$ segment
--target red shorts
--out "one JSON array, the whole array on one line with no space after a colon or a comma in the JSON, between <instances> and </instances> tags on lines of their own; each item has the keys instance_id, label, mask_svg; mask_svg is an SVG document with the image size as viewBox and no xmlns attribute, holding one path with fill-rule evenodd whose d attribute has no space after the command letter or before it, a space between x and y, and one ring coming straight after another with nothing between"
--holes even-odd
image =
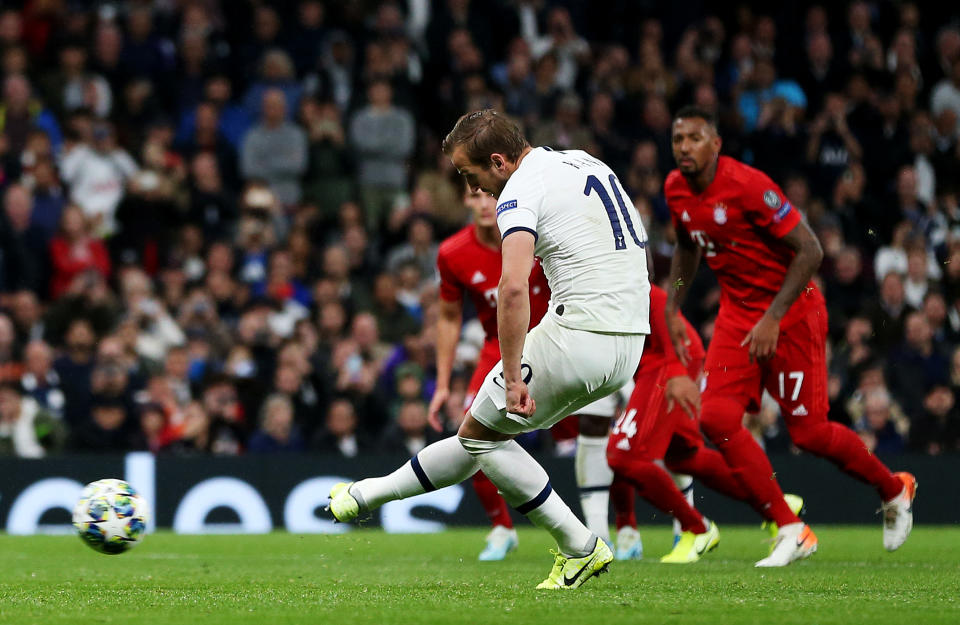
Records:
<instances>
[{"instance_id":1,"label":"red shorts","mask_svg":"<svg viewBox=\"0 0 960 625\"><path fill-rule=\"evenodd\" d=\"M673 410L667 411L667 403L664 393L667 380L665 367L652 363L638 372L635 378L635 386L624 413L616 423L609 437L607 451L608 459L622 454L624 459L663 460L672 446L694 449L704 445L697 419L691 419L680 406L674 406ZM687 372L694 380L698 380L704 363L700 358L688 364Z\"/></svg>"},{"instance_id":2,"label":"red shorts","mask_svg":"<svg viewBox=\"0 0 960 625\"><path fill-rule=\"evenodd\" d=\"M824 420L829 409L825 347L828 326L826 306L819 303L811 306L808 312L786 328L781 328L775 354L767 361L750 363L748 347L740 345L749 330L725 322L722 313L715 326L714 334L706 355L703 403L705 407L713 400L734 401L741 405L745 413L759 410L762 392L765 388L781 407L781 413L789 427L811 420ZM703 409L704 422L711 418L711 410Z\"/></svg>"},{"instance_id":3,"label":"red shorts","mask_svg":"<svg viewBox=\"0 0 960 625\"><path fill-rule=\"evenodd\" d=\"M501 356L498 339L486 340L480 353L475 370L470 380L465 398L464 411L468 410L487 375L500 360ZM579 429L577 415L571 415L556 423L550 430L554 441L566 440L577 437Z\"/></svg>"}]
</instances>

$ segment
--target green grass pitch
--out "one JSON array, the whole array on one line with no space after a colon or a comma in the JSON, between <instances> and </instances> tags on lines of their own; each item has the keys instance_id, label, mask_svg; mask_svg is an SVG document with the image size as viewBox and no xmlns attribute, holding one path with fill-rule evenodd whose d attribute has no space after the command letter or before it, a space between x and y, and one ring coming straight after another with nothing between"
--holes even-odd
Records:
<instances>
[{"instance_id":1,"label":"green grass pitch","mask_svg":"<svg viewBox=\"0 0 960 625\"><path fill-rule=\"evenodd\" d=\"M485 529L453 530L433 535L388 535L376 530L357 530L344 535L182 536L165 533L147 536L143 544L121 557L96 554L74 536L0 537L0 623L21 625L125 623L162 624L384 624L507 623L560 625L586 623L804 624L878 624L919 625L960 623L960 527L918 527L899 553L883 552L879 522L875 527L818 527L820 553L784 569L754 570L752 563L765 554L764 534L756 527L721 527L721 546L696 565L660 565L656 559L670 548L670 531L664 527L642 528L647 558L641 562L614 562L609 574L591 580L578 591L534 591L552 565L549 536L532 528L521 528L520 549L501 563L477 563Z\"/></svg>"}]
</instances>

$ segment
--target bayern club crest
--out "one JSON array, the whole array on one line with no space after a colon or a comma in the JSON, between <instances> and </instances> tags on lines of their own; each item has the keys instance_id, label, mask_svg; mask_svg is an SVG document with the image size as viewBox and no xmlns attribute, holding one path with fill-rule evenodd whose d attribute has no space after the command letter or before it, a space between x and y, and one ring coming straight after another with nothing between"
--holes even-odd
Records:
<instances>
[{"instance_id":1,"label":"bayern club crest","mask_svg":"<svg viewBox=\"0 0 960 625\"><path fill-rule=\"evenodd\" d=\"M727 210L724 204L717 204L714 209L713 215L714 221L719 225L724 225L727 221Z\"/></svg>"}]
</instances>

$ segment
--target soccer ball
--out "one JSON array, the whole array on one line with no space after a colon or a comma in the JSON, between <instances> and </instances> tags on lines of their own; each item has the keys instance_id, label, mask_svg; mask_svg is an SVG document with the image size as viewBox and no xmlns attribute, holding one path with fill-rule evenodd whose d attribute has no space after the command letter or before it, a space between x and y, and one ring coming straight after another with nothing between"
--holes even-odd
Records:
<instances>
[{"instance_id":1,"label":"soccer ball","mask_svg":"<svg viewBox=\"0 0 960 625\"><path fill-rule=\"evenodd\" d=\"M107 554L119 554L134 546L143 538L149 513L146 501L125 481L117 479L102 479L86 485L74 509L72 520L80 538L94 550Z\"/></svg>"}]
</instances>

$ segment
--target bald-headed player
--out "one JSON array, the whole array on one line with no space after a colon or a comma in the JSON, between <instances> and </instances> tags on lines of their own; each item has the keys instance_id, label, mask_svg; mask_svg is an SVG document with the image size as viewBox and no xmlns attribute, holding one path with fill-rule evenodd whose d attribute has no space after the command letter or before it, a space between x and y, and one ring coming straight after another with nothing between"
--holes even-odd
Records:
<instances>
[{"instance_id":1,"label":"bald-headed player","mask_svg":"<svg viewBox=\"0 0 960 625\"><path fill-rule=\"evenodd\" d=\"M772 553L755 564L760 567L783 566L816 552L817 538L787 505L766 455L742 424L742 414L757 407L764 388L777 400L792 440L801 449L830 460L849 475L876 488L883 502L883 544L890 552L900 547L911 532L916 479L908 473L893 473L869 451L853 431L828 419L826 350L827 314L824 298L811 280L824 255L819 241L777 185L765 173L720 154L721 142L713 117L703 110L688 106L677 113L672 130L673 153L678 166L665 180L665 194L678 239L672 260L666 313L674 348L683 362L688 361L686 327L677 314L703 256L721 284L720 308L704 365L705 387L703 392L701 427L741 479L755 506L780 528Z\"/></svg>"}]
</instances>

